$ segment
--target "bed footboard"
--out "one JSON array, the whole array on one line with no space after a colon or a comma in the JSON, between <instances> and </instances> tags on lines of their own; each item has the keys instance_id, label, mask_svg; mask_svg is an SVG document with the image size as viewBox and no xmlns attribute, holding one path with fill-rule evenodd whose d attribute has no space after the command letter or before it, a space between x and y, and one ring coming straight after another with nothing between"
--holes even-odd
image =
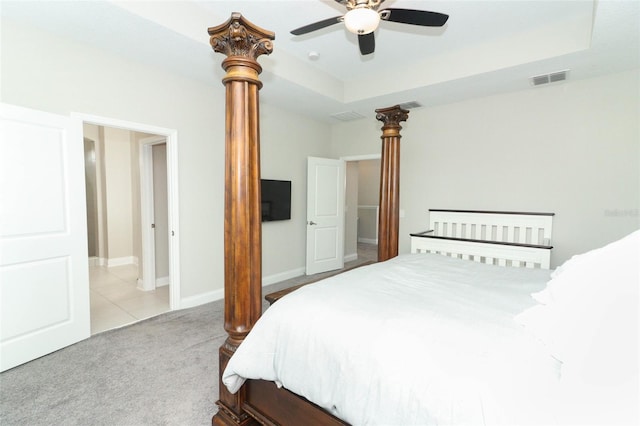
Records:
<instances>
[{"instance_id":1,"label":"bed footboard","mask_svg":"<svg viewBox=\"0 0 640 426\"><path fill-rule=\"evenodd\" d=\"M483 263L507 266L550 269L552 220L554 213L534 213L431 209L430 214L430 230L423 232L411 234L411 253L436 253Z\"/></svg>"},{"instance_id":2,"label":"bed footboard","mask_svg":"<svg viewBox=\"0 0 640 426\"><path fill-rule=\"evenodd\" d=\"M270 426L283 425L297 425L348 426L348 423L344 422L306 399L283 388L279 388L272 382L261 380L248 380L246 384L247 390L247 400L243 408L261 424Z\"/></svg>"}]
</instances>

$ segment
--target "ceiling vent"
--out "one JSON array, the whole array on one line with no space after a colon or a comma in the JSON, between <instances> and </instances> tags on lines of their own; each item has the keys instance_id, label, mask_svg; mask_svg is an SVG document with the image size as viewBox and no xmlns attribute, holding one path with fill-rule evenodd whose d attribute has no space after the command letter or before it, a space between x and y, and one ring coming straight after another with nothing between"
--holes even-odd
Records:
<instances>
[{"instance_id":1,"label":"ceiling vent","mask_svg":"<svg viewBox=\"0 0 640 426\"><path fill-rule=\"evenodd\" d=\"M530 80L532 85L537 86L557 82L566 80L568 77L569 70L564 70L546 74L531 77Z\"/></svg>"},{"instance_id":2,"label":"ceiling vent","mask_svg":"<svg viewBox=\"0 0 640 426\"><path fill-rule=\"evenodd\" d=\"M365 116L354 111L347 111L345 112L341 112L329 115L331 116L331 117L341 121L351 121L363 118Z\"/></svg>"},{"instance_id":3,"label":"ceiling vent","mask_svg":"<svg viewBox=\"0 0 640 426\"><path fill-rule=\"evenodd\" d=\"M406 110L418 108L422 107L423 105L416 101L411 101L407 102L401 103L399 105L402 109L406 109Z\"/></svg>"}]
</instances>

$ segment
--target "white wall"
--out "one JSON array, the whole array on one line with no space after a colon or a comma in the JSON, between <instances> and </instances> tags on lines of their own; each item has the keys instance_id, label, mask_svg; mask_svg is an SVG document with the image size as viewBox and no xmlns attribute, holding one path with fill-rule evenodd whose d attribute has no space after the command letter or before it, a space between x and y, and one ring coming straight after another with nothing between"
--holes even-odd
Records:
<instances>
[{"instance_id":1,"label":"white wall","mask_svg":"<svg viewBox=\"0 0 640 426\"><path fill-rule=\"evenodd\" d=\"M357 161L347 161L345 173L346 174L345 197L345 238L344 251L345 257L348 261L357 259L357 250L359 219L358 203L359 199L358 195L359 191L359 167L361 162Z\"/></svg>"},{"instance_id":2,"label":"white wall","mask_svg":"<svg viewBox=\"0 0 640 426\"><path fill-rule=\"evenodd\" d=\"M358 178L359 183L358 190L358 203L361 205L379 205L380 173L381 160L366 160L364 161L359 161Z\"/></svg>"},{"instance_id":3,"label":"white wall","mask_svg":"<svg viewBox=\"0 0 640 426\"><path fill-rule=\"evenodd\" d=\"M263 238L263 279L268 283L303 274L306 255L306 214L307 156L324 157L329 156L331 147L329 126L262 103L261 108L261 176L266 179L292 180L291 220L286 221L264 222L262 226Z\"/></svg>"},{"instance_id":4,"label":"white wall","mask_svg":"<svg viewBox=\"0 0 640 426\"><path fill-rule=\"evenodd\" d=\"M409 233L424 230L428 224L428 208L476 209L555 212L552 262L556 266L571 256L600 246L623 236L640 226L640 187L639 74L638 70L585 80L574 81L435 107L411 110L407 122L402 123L400 194L400 204L406 215L400 223L400 252L409 252ZM380 151L380 126L359 120L334 126L332 138L334 155L356 155Z\"/></svg>"},{"instance_id":5,"label":"white wall","mask_svg":"<svg viewBox=\"0 0 640 426\"><path fill-rule=\"evenodd\" d=\"M137 259L138 269L138 279L144 281L144 269L142 247L141 206L141 184L139 140L145 137L152 136L141 132L130 131L130 149L132 162L131 165L132 170L131 174L132 190L132 232L133 256Z\"/></svg>"},{"instance_id":6,"label":"white wall","mask_svg":"<svg viewBox=\"0 0 640 426\"><path fill-rule=\"evenodd\" d=\"M191 305L222 297L224 262L223 240L224 212L224 87L214 74L210 83L187 79L78 42L66 39L35 28L3 19L1 60L0 101L65 115L76 112L177 130L178 134L181 288L182 304ZM265 226L263 239L265 275L300 269L304 266L304 256L306 161L306 155L326 156L330 150L330 129L325 125L263 104L261 108L262 176L277 179L289 179L293 181L292 220ZM204 48L202 54L218 56L212 66L219 66L224 57Z\"/></svg>"},{"instance_id":7,"label":"white wall","mask_svg":"<svg viewBox=\"0 0 640 426\"><path fill-rule=\"evenodd\" d=\"M95 140L85 137L84 140L84 151L85 181L87 227L88 253L89 257L97 258L99 237L98 232L98 216L96 170L96 157Z\"/></svg>"},{"instance_id":8,"label":"white wall","mask_svg":"<svg viewBox=\"0 0 640 426\"><path fill-rule=\"evenodd\" d=\"M412 110L408 121L402 124L401 205L407 216L401 220L401 253L409 250L408 233L425 228L428 208L462 208L554 211L556 215L554 260L556 264L573 254L604 244L637 228L640 185L638 174L638 71L460 102L437 107ZM224 88L220 81L204 82L191 80L34 28L2 20L0 101L61 114L77 112L178 130L180 237L182 299L195 303L221 296L223 284ZM301 272L304 266L306 186L306 156L334 157L380 154L380 121L362 120L329 126L262 103L261 110L262 177L292 180L292 220L263 225L263 277L279 277Z\"/></svg>"},{"instance_id":9,"label":"white wall","mask_svg":"<svg viewBox=\"0 0 640 426\"><path fill-rule=\"evenodd\" d=\"M358 180L360 184L358 188L358 203L361 207L359 209L358 240L364 242L372 243L377 242L378 237L377 233L378 223L379 191L380 187L380 160L359 161Z\"/></svg>"},{"instance_id":10,"label":"white wall","mask_svg":"<svg viewBox=\"0 0 640 426\"><path fill-rule=\"evenodd\" d=\"M128 259L133 259L133 230L131 162L130 131L122 129L104 128L104 162L106 181L106 205L108 258L107 265L129 263Z\"/></svg>"},{"instance_id":11,"label":"white wall","mask_svg":"<svg viewBox=\"0 0 640 426\"><path fill-rule=\"evenodd\" d=\"M84 123L83 128L83 136L96 142L95 157L93 191L95 191L96 216L94 225L87 227L95 233L94 237L102 248L97 255L101 264L109 266L132 263L138 264L140 271L142 263L140 220L140 201L139 156L137 148L137 138L141 135L126 129L110 128ZM98 225L102 221L102 231L98 231Z\"/></svg>"},{"instance_id":12,"label":"white wall","mask_svg":"<svg viewBox=\"0 0 640 426\"><path fill-rule=\"evenodd\" d=\"M94 187L96 202L95 200L96 210L94 237L96 240L96 253L95 255L100 263L105 263L108 256L108 250L106 232L107 224L105 210L106 212L106 190L105 183L106 179L104 167L104 128L90 124L83 124L83 136L94 141L95 167L95 187Z\"/></svg>"},{"instance_id":13,"label":"white wall","mask_svg":"<svg viewBox=\"0 0 640 426\"><path fill-rule=\"evenodd\" d=\"M2 101L41 110L63 114L78 112L178 130L180 182L181 280L183 298L194 297L223 287L223 262L222 243L209 243L222 241L223 215L222 201L224 148L224 94L222 85L216 87L181 78L161 70L128 60L120 56L19 24L15 25L3 19L2 26Z\"/></svg>"}]
</instances>

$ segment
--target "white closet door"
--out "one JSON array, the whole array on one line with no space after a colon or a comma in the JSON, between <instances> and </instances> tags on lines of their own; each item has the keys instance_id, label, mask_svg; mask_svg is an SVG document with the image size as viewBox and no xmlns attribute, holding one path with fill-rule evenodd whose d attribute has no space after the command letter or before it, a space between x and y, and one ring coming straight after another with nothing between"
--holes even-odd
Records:
<instances>
[{"instance_id":1,"label":"white closet door","mask_svg":"<svg viewBox=\"0 0 640 426\"><path fill-rule=\"evenodd\" d=\"M89 288L82 134L73 134L70 118L0 103L0 371L6 370L74 343L90 336Z\"/></svg>"},{"instance_id":2,"label":"white closet door","mask_svg":"<svg viewBox=\"0 0 640 426\"><path fill-rule=\"evenodd\" d=\"M345 164L342 160L308 157L307 184L307 237L306 274L309 275L342 268L344 264L344 237L345 219L344 215L345 193Z\"/></svg>"}]
</instances>

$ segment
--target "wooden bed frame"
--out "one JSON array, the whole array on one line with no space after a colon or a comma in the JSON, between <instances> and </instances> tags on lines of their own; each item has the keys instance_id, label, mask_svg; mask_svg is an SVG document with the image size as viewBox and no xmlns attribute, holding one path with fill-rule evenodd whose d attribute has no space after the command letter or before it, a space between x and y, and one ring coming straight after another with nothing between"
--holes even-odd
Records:
<instances>
[{"instance_id":1,"label":"wooden bed frame","mask_svg":"<svg viewBox=\"0 0 640 426\"><path fill-rule=\"evenodd\" d=\"M212 49L227 56L221 64L227 75L222 79L226 92L225 151L225 326L228 336L219 351L219 386L218 411L212 419L214 425L343 425L347 424L306 399L283 388L277 388L274 383L260 380L248 380L236 394L231 394L220 380L228 361L261 315L262 305L259 127L259 109L258 92L262 85L258 77L262 69L256 60L260 55L272 53L275 34L251 23L238 13L233 13L225 23L208 29ZM381 169L378 261L386 260L398 255L399 203L400 122L408 119L408 111L395 106L376 110L378 120L383 121ZM415 250L425 250L425 241L435 242L441 235L436 232L431 235L422 234L411 237L424 242L416 244ZM448 238L474 238L456 236Z\"/></svg>"}]
</instances>

